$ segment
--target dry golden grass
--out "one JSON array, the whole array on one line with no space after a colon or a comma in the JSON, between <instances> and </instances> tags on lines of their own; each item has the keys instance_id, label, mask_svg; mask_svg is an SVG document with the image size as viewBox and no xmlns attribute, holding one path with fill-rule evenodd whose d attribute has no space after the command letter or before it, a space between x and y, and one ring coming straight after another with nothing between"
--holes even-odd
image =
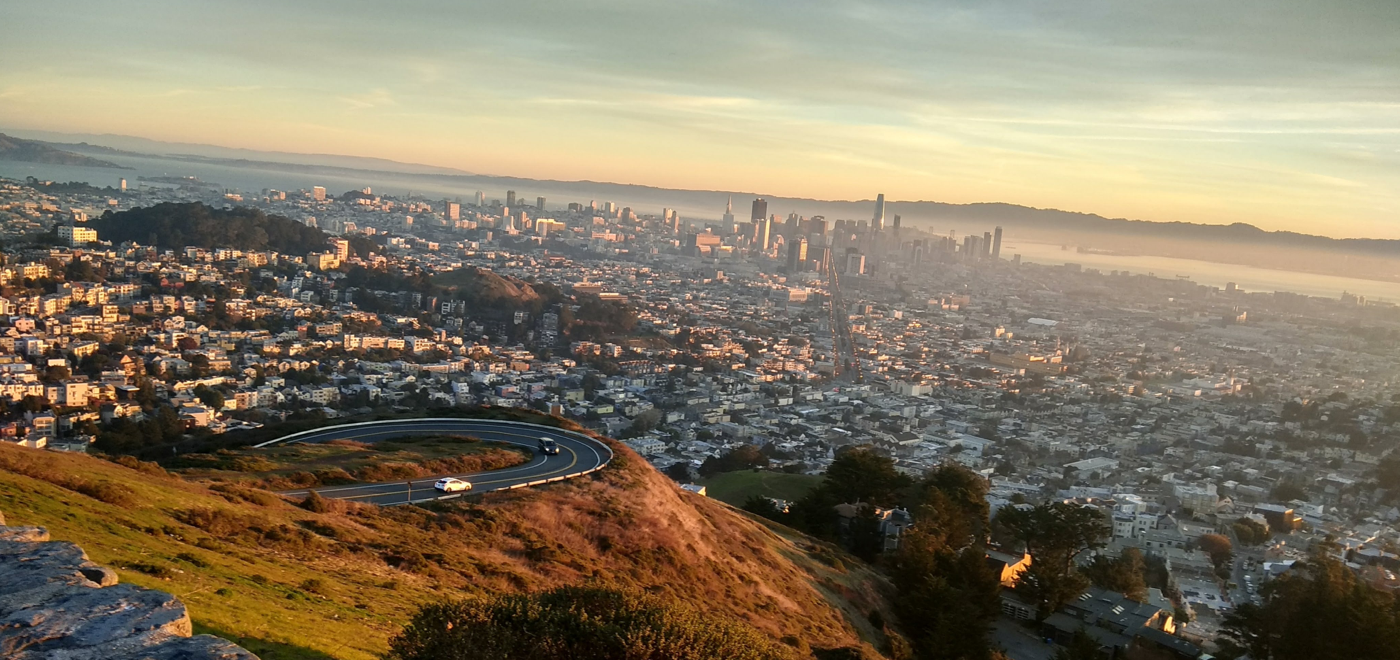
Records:
<instances>
[{"instance_id":1,"label":"dry golden grass","mask_svg":"<svg viewBox=\"0 0 1400 660\"><path fill-rule=\"evenodd\" d=\"M319 514L243 484L206 485L179 480L145 466L126 467L94 458L0 446L0 507L12 524L45 524L56 539L76 541L97 561L118 567L124 580L161 588L183 597L200 629L220 632L270 656L298 658L330 657L364 659L376 657L418 604L476 593L533 590L592 581L667 594L706 611L732 615L777 638L792 636L818 648L856 645L879 638L865 620L871 609L882 609L888 585L848 556L831 562L831 550L794 532L750 518L724 504L684 492L622 445L612 444L619 457L613 466L593 476L539 488L478 495L431 507L379 507L332 501ZM117 506L70 487L70 475L81 475L85 482L118 484L130 489L135 506Z\"/></svg>"}]
</instances>

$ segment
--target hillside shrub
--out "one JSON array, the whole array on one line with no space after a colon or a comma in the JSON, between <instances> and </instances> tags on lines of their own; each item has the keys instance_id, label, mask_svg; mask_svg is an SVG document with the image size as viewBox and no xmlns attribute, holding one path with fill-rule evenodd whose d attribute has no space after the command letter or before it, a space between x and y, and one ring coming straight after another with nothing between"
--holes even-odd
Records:
<instances>
[{"instance_id":1,"label":"hillside shrub","mask_svg":"<svg viewBox=\"0 0 1400 660\"><path fill-rule=\"evenodd\" d=\"M792 649L735 620L700 613L674 601L638 592L592 587L565 587L531 594L495 595L470 600L428 604L418 611L402 632L391 641L389 658L397 660L549 660L560 657L581 660L785 660L797 657Z\"/></svg>"},{"instance_id":2,"label":"hillside shrub","mask_svg":"<svg viewBox=\"0 0 1400 660\"><path fill-rule=\"evenodd\" d=\"M135 507L139 502L136 492L132 489L122 484L104 481L92 482L79 479L73 479L62 485L70 489L106 503L125 508Z\"/></svg>"}]
</instances>

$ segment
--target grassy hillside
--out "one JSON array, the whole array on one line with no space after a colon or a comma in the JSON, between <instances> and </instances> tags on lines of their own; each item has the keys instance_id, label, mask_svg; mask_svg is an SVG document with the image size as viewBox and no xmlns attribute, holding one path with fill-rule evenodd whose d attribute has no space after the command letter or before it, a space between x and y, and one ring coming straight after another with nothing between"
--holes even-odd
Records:
<instances>
[{"instance_id":1,"label":"grassy hillside","mask_svg":"<svg viewBox=\"0 0 1400 660\"><path fill-rule=\"evenodd\" d=\"M130 461L124 466L86 456L54 453L0 445L0 508L12 524L46 525L55 539L78 542L95 561L116 567L125 581L167 590L184 599L199 630L231 638L265 658L375 658L420 603L476 593L525 591L593 581L639 588L681 599L707 611L735 616L776 637L794 636L819 649L861 644L861 632L874 639L865 615L882 604L886 584L855 562L789 531L755 521L721 503L684 493L619 444L614 465L592 477L539 488L472 496L459 504L384 508L335 502L326 512L309 512L265 492L230 483L194 483Z\"/></svg>"},{"instance_id":2,"label":"grassy hillside","mask_svg":"<svg viewBox=\"0 0 1400 660\"><path fill-rule=\"evenodd\" d=\"M699 482L706 486L708 496L735 506L742 506L747 499L755 495L791 501L798 500L823 481L820 476L766 471L743 470L718 474Z\"/></svg>"},{"instance_id":3,"label":"grassy hillside","mask_svg":"<svg viewBox=\"0 0 1400 660\"><path fill-rule=\"evenodd\" d=\"M291 443L262 448L246 447L218 450L212 453L190 453L168 461L166 465L186 479L244 481L251 486L273 490L288 490L312 486L410 479L501 469L527 462L531 454L528 449L504 443L486 442L472 436L439 435L392 438L373 443L344 440L305 444Z\"/></svg>"}]
</instances>

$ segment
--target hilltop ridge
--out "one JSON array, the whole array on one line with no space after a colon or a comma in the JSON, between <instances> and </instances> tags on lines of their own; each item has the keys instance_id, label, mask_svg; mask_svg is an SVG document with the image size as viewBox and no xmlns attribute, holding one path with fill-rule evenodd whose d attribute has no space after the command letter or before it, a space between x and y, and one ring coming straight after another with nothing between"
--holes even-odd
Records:
<instances>
[{"instance_id":1,"label":"hilltop ridge","mask_svg":"<svg viewBox=\"0 0 1400 660\"><path fill-rule=\"evenodd\" d=\"M22 139L0 133L0 160L78 166L129 169L117 164L84 155L58 149L41 142Z\"/></svg>"},{"instance_id":2,"label":"hilltop ridge","mask_svg":"<svg viewBox=\"0 0 1400 660\"><path fill-rule=\"evenodd\" d=\"M115 567L123 581L178 593L189 607L195 631L220 634L265 658L375 658L385 651L388 640L422 603L479 594L520 593L565 585L595 583L641 589L744 622L775 638L799 639L813 648L865 648L880 637L865 618L871 611L885 609L885 581L853 560L847 569L834 549L786 530L757 521L718 502L683 492L624 446L612 442L619 459L594 477L533 489L474 496L458 504L385 508L334 501L314 512L266 492L226 482L195 483L168 474L155 465L124 458L121 465L94 457L0 446L0 504L18 523L48 526L54 538L80 543L95 560Z\"/></svg>"}]
</instances>

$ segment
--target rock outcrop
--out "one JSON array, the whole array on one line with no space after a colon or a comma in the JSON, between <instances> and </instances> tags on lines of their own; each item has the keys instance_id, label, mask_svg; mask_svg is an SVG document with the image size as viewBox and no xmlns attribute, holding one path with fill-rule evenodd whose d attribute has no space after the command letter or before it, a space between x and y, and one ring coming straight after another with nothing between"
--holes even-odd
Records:
<instances>
[{"instance_id":1,"label":"rock outcrop","mask_svg":"<svg viewBox=\"0 0 1400 660\"><path fill-rule=\"evenodd\" d=\"M255 655L228 641L209 635L192 636L192 624L184 604L168 593L119 583L114 570L92 563L80 547L67 542L51 542L45 529L38 527L6 527L0 515L0 658L23 660L258 660Z\"/></svg>"}]
</instances>

